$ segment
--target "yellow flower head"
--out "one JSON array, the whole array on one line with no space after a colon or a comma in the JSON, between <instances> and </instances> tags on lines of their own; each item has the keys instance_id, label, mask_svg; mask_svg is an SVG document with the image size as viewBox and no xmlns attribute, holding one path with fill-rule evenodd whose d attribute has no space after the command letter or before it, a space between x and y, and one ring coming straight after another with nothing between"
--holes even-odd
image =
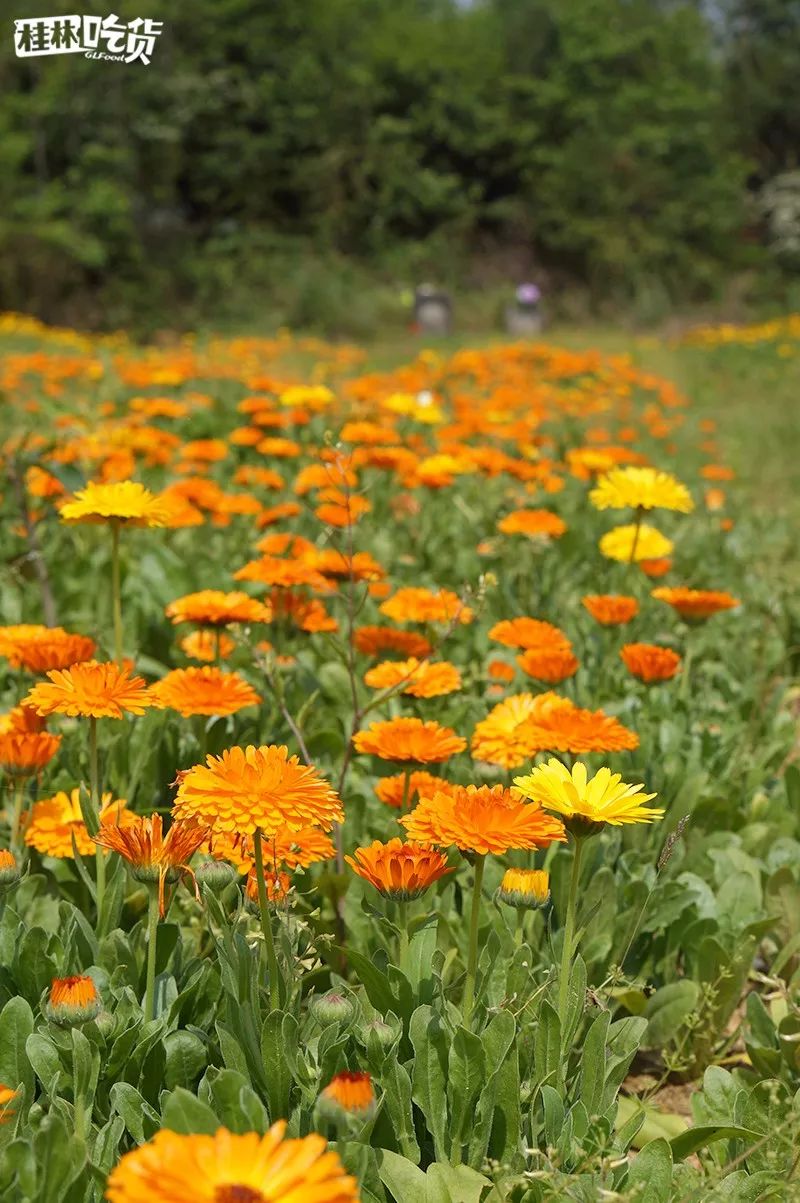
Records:
<instances>
[{"instance_id":1,"label":"yellow flower head","mask_svg":"<svg viewBox=\"0 0 800 1203\"><path fill-rule=\"evenodd\" d=\"M561 762L553 758L549 762L535 767L529 775L513 779L516 789L526 797L561 815L569 829L571 820L578 820L578 830L589 824L609 824L617 826L628 823L649 822L663 815L663 810L644 806L656 794L642 794L643 785L630 785L623 782L620 774L613 774L604 766L589 780L586 764L576 761L571 771Z\"/></svg>"},{"instance_id":2,"label":"yellow flower head","mask_svg":"<svg viewBox=\"0 0 800 1203\"><path fill-rule=\"evenodd\" d=\"M74 498L63 505L60 510L62 521L73 523L117 523L128 526L152 527L165 525L169 521L170 512L167 503L144 487L141 483L128 480L109 484L89 482L85 488L77 492Z\"/></svg>"},{"instance_id":3,"label":"yellow flower head","mask_svg":"<svg viewBox=\"0 0 800 1203\"><path fill-rule=\"evenodd\" d=\"M669 555L673 548L673 543L656 529L646 524L641 524L638 530L634 523L613 528L602 537L599 544L600 552L608 558L624 563L658 559Z\"/></svg>"},{"instance_id":4,"label":"yellow flower head","mask_svg":"<svg viewBox=\"0 0 800 1203\"><path fill-rule=\"evenodd\" d=\"M598 510L629 508L647 509L660 508L688 513L695 507L687 487L670 474L650 467L626 466L613 468L600 478L596 486L589 494L590 501Z\"/></svg>"}]
</instances>

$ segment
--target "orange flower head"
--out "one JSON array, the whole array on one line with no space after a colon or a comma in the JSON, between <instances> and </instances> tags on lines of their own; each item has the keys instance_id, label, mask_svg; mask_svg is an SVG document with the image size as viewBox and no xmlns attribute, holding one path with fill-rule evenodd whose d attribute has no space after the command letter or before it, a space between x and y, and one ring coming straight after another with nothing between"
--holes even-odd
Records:
<instances>
[{"instance_id":1,"label":"orange flower head","mask_svg":"<svg viewBox=\"0 0 800 1203\"><path fill-rule=\"evenodd\" d=\"M53 980L45 1010L47 1017L50 1021L63 1026L72 1026L88 1022L95 1018L101 1009L101 1002L94 980L88 976L72 976Z\"/></svg>"},{"instance_id":2,"label":"orange flower head","mask_svg":"<svg viewBox=\"0 0 800 1203\"><path fill-rule=\"evenodd\" d=\"M449 623L455 621L463 625L468 624L473 620L473 612L454 592L443 589L435 591L419 587L406 587L400 589L390 598L381 604L379 611L394 621L428 623Z\"/></svg>"},{"instance_id":3,"label":"orange flower head","mask_svg":"<svg viewBox=\"0 0 800 1203\"><path fill-rule=\"evenodd\" d=\"M181 639L179 645L182 651L187 658L208 662L214 661L218 654L220 659L227 659L235 649L235 641L221 631L213 631L206 629L201 629L192 632Z\"/></svg>"},{"instance_id":4,"label":"orange flower head","mask_svg":"<svg viewBox=\"0 0 800 1203\"><path fill-rule=\"evenodd\" d=\"M7 849L0 849L0 892L4 892L19 881L20 875L20 868L14 853Z\"/></svg>"},{"instance_id":5,"label":"orange flower head","mask_svg":"<svg viewBox=\"0 0 800 1203\"><path fill-rule=\"evenodd\" d=\"M60 791L51 797L35 802L31 810L25 836L25 843L42 854L57 858L74 858L76 848L80 856L89 856L95 852L95 843L86 826L81 808L79 788L74 788L70 792ZM114 799L112 793L108 792L102 795L99 819L101 825L125 826L134 821L134 816L127 809L126 799Z\"/></svg>"},{"instance_id":6,"label":"orange flower head","mask_svg":"<svg viewBox=\"0 0 800 1203\"><path fill-rule=\"evenodd\" d=\"M10 730L0 734L0 770L13 777L24 778L34 776L44 768L56 754L61 742L61 736L45 732Z\"/></svg>"},{"instance_id":7,"label":"orange flower head","mask_svg":"<svg viewBox=\"0 0 800 1203\"><path fill-rule=\"evenodd\" d=\"M430 763L444 761L464 750L467 742L449 728L442 726L433 720L425 722L417 718L399 717L393 719L372 723L369 728L356 734L353 741L357 752L375 755L383 759L404 762Z\"/></svg>"},{"instance_id":8,"label":"orange flower head","mask_svg":"<svg viewBox=\"0 0 800 1203\"><path fill-rule=\"evenodd\" d=\"M644 643L631 643L624 645L620 652L621 659L630 673L646 683L652 683L668 680L674 677L680 668L681 657L671 649L656 645Z\"/></svg>"},{"instance_id":9,"label":"orange flower head","mask_svg":"<svg viewBox=\"0 0 800 1203\"><path fill-rule=\"evenodd\" d=\"M73 499L63 504L60 511L62 520L69 523L114 523L126 526L153 527L166 525L169 521L170 511L168 503L151 492L138 482L128 480L107 484L90 481L84 489L78 491Z\"/></svg>"},{"instance_id":10,"label":"orange flower head","mask_svg":"<svg viewBox=\"0 0 800 1203\"><path fill-rule=\"evenodd\" d=\"M432 645L424 636L415 632L399 630L391 627L371 626L365 626L355 629L354 643L357 650L364 655L377 656L391 651L405 657L425 658L432 652Z\"/></svg>"},{"instance_id":11,"label":"orange flower head","mask_svg":"<svg viewBox=\"0 0 800 1203\"><path fill-rule=\"evenodd\" d=\"M174 709L184 717L199 715L231 716L246 707L260 704L261 698L249 684L236 673L223 671L217 667L204 666L173 670L168 673L151 688L150 696L156 707Z\"/></svg>"},{"instance_id":12,"label":"orange flower head","mask_svg":"<svg viewBox=\"0 0 800 1203\"><path fill-rule=\"evenodd\" d=\"M336 1074L320 1095L319 1103L322 1114L336 1116L342 1113L364 1119L374 1113L376 1101L370 1074L366 1072L350 1071L343 1071Z\"/></svg>"},{"instance_id":13,"label":"orange flower head","mask_svg":"<svg viewBox=\"0 0 800 1203\"><path fill-rule=\"evenodd\" d=\"M189 622L202 626L218 627L238 623L262 623L271 621L270 607L241 591L226 592L218 590L203 590L176 599L167 605L165 613L174 624Z\"/></svg>"},{"instance_id":14,"label":"orange flower head","mask_svg":"<svg viewBox=\"0 0 800 1203\"><path fill-rule=\"evenodd\" d=\"M356 1180L346 1173L335 1150L328 1151L326 1138L316 1134L285 1140L286 1122L282 1120L274 1124L263 1137L255 1133L235 1134L222 1127L213 1135L185 1135L162 1129L147 1143L124 1155L108 1179L106 1197L109 1203L358 1203L359 1194Z\"/></svg>"},{"instance_id":15,"label":"orange flower head","mask_svg":"<svg viewBox=\"0 0 800 1203\"><path fill-rule=\"evenodd\" d=\"M472 740L472 752L474 759L512 769L541 751L557 751L584 754L589 752L633 750L639 745L638 737L615 718L605 714L602 710L590 711L578 707L568 699L549 691L536 697L529 694L514 695L500 703L476 726Z\"/></svg>"},{"instance_id":16,"label":"orange flower head","mask_svg":"<svg viewBox=\"0 0 800 1203\"><path fill-rule=\"evenodd\" d=\"M13 667L22 667L33 673L43 673L53 669L61 669L77 662L91 659L97 646L90 637L70 633L60 627L19 626L0 628L0 655L6 656Z\"/></svg>"},{"instance_id":17,"label":"orange flower head","mask_svg":"<svg viewBox=\"0 0 800 1203\"><path fill-rule=\"evenodd\" d=\"M263 840L263 855L265 866L275 874L282 868L293 870L299 867L306 868L315 863L331 859L335 856L335 849L329 836L318 828L310 825L296 830L282 828L274 835ZM236 865L240 873L248 873L254 866L254 851L251 836L217 832L211 834L204 847L213 857L227 860Z\"/></svg>"},{"instance_id":18,"label":"orange flower head","mask_svg":"<svg viewBox=\"0 0 800 1203\"><path fill-rule=\"evenodd\" d=\"M447 792L437 791L432 796L422 797L414 810L399 819L412 840L444 847L455 846L465 852L500 855L512 848L523 849L545 848L555 841L564 842L566 836L562 823L546 812L537 804L531 805L521 800L519 793L500 786L471 786L450 786Z\"/></svg>"},{"instance_id":19,"label":"orange flower head","mask_svg":"<svg viewBox=\"0 0 800 1203\"><path fill-rule=\"evenodd\" d=\"M497 623L489 630L489 638L506 646L525 650L550 651L571 651L571 643L567 636L559 628L548 622L522 616L509 620L504 620Z\"/></svg>"},{"instance_id":20,"label":"orange flower head","mask_svg":"<svg viewBox=\"0 0 800 1203\"><path fill-rule=\"evenodd\" d=\"M284 902L288 897L291 887L291 879L288 873L281 871L265 871L265 883L267 898L270 903L276 904ZM245 886L245 895L247 900L255 910L259 907L258 877L255 870L251 870L248 875Z\"/></svg>"},{"instance_id":21,"label":"orange flower head","mask_svg":"<svg viewBox=\"0 0 800 1203\"><path fill-rule=\"evenodd\" d=\"M521 534L534 538L559 538L567 531L567 525L559 516L547 509L523 509L511 512L498 523L497 529L503 534Z\"/></svg>"},{"instance_id":22,"label":"orange flower head","mask_svg":"<svg viewBox=\"0 0 800 1203\"><path fill-rule=\"evenodd\" d=\"M509 868L504 874L497 896L499 900L512 907L520 909L545 907L550 897L550 874L545 870Z\"/></svg>"},{"instance_id":23,"label":"orange flower head","mask_svg":"<svg viewBox=\"0 0 800 1203\"><path fill-rule=\"evenodd\" d=\"M541 650L532 648L527 650L521 655L517 657L517 662L526 674L539 681L554 684L574 675L579 666L579 662L571 651L559 649L553 650Z\"/></svg>"},{"instance_id":24,"label":"orange flower head","mask_svg":"<svg viewBox=\"0 0 800 1203\"><path fill-rule=\"evenodd\" d=\"M660 587L652 591L653 597L670 605L686 620L697 621L706 619L717 613L737 607L742 603L728 592L708 590L697 590L684 587Z\"/></svg>"},{"instance_id":25,"label":"orange flower head","mask_svg":"<svg viewBox=\"0 0 800 1203\"><path fill-rule=\"evenodd\" d=\"M396 837L385 843L375 841L369 846L357 848L353 857L344 857L354 872L367 881L385 897L393 901L405 902L418 898L433 884L443 876L453 871L447 864L447 857L439 851L427 848L419 844L405 843Z\"/></svg>"},{"instance_id":26,"label":"orange flower head","mask_svg":"<svg viewBox=\"0 0 800 1203\"><path fill-rule=\"evenodd\" d=\"M421 661L414 657L404 661L386 661L367 671L364 678L366 684L374 688L383 689L401 686L401 692L410 696L425 698L443 696L461 688L461 677L457 667L446 661L437 662Z\"/></svg>"},{"instance_id":27,"label":"orange flower head","mask_svg":"<svg viewBox=\"0 0 800 1203\"><path fill-rule=\"evenodd\" d=\"M596 621L602 625L609 626L626 624L639 613L639 605L637 599L628 595L608 595L587 595L582 598L582 604Z\"/></svg>"},{"instance_id":28,"label":"orange flower head","mask_svg":"<svg viewBox=\"0 0 800 1203\"><path fill-rule=\"evenodd\" d=\"M266 746L228 749L219 756L208 756L205 765L196 765L183 775L175 800L174 813L178 819L197 819L216 832L251 834L258 828L269 838L284 828L299 830L310 824L329 831L334 822L342 822L344 817L341 801L328 783L311 767L301 765L297 756L289 756L286 746Z\"/></svg>"},{"instance_id":29,"label":"orange flower head","mask_svg":"<svg viewBox=\"0 0 800 1203\"><path fill-rule=\"evenodd\" d=\"M3 1084L0 1084L0 1125L8 1122L13 1116L14 1105L20 1091L11 1088Z\"/></svg>"},{"instance_id":30,"label":"orange flower head","mask_svg":"<svg viewBox=\"0 0 800 1203\"><path fill-rule=\"evenodd\" d=\"M415 798L423 789L430 792L431 787L435 787L439 783L440 779L426 771L420 770L407 773L400 773L380 779L375 786L375 792L378 798L387 805L400 809L411 805Z\"/></svg>"},{"instance_id":31,"label":"orange flower head","mask_svg":"<svg viewBox=\"0 0 800 1203\"><path fill-rule=\"evenodd\" d=\"M672 567L672 560L665 557L644 559L639 562L639 566L645 574L652 578L659 578L665 575Z\"/></svg>"},{"instance_id":32,"label":"orange flower head","mask_svg":"<svg viewBox=\"0 0 800 1203\"><path fill-rule=\"evenodd\" d=\"M139 715L152 704L149 690L142 678L130 675L128 667L121 668L114 662L85 661L64 670L53 670L47 673L48 681L35 685L23 702L42 716L54 713L85 717L122 719L126 711Z\"/></svg>"},{"instance_id":33,"label":"orange flower head","mask_svg":"<svg viewBox=\"0 0 800 1203\"><path fill-rule=\"evenodd\" d=\"M175 821L164 838L162 816L156 813L149 817L135 815L125 826L107 824L102 826L95 837L95 844L116 852L128 862L135 879L147 883L158 882L162 916L164 912L163 899L164 884L178 880L180 871L187 868L187 862L208 837L208 828L196 822Z\"/></svg>"}]
</instances>

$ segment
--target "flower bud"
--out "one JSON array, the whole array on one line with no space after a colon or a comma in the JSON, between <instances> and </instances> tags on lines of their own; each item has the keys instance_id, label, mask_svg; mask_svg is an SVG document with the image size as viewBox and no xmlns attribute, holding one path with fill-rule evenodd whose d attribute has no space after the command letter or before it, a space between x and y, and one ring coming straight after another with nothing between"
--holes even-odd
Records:
<instances>
[{"instance_id":1,"label":"flower bud","mask_svg":"<svg viewBox=\"0 0 800 1203\"><path fill-rule=\"evenodd\" d=\"M354 1013L354 1008L350 1000L338 992L332 990L323 995L314 997L311 1002L310 1009L313 1016L321 1025L326 1026L333 1024L346 1024L352 1017Z\"/></svg>"},{"instance_id":2,"label":"flower bud","mask_svg":"<svg viewBox=\"0 0 800 1203\"><path fill-rule=\"evenodd\" d=\"M236 867L227 861L210 858L201 862L194 871L198 885L205 886L214 893L220 893L238 877Z\"/></svg>"},{"instance_id":3,"label":"flower bud","mask_svg":"<svg viewBox=\"0 0 800 1203\"><path fill-rule=\"evenodd\" d=\"M14 854L10 850L2 849L0 852L0 894L10 889L17 884L20 878L21 872L19 865Z\"/></svg>"},{"instance_id":4,"label":"flower bud","mask_svg":"<svg viewBox=\"0 0 800 1203\"><path fill-rule=\"evenodd\" d=\"M72 976L53 980L45 1010L46 1017L51 1021L62 1026L71 1026L83 1024L96 1018L100 1011L102 1004L93 979L88 976Z\"/></svg>"},{"instance_id":5,"label":"flower bud","mask_svg":"<svg viewBox=\"0 0 800 1203\"><path fill-rule=\"evenodd\" d=\"M365 1121L374 1114L376 1103L371 1077L368 1072L350 1071L342 1071L334 1076L330 1083L322 1090L317 1101L317 1111L322 1118L337 1122L350 1118Z\"/></svg>"},{"instance_id":6,"label":"flower bud","mask_svg":"<svg viewBox=\"0 0 800 1203\"><path fill-rule=\"evenodd\" d=\"M515 908L543 908L549 900L549 873L544 870L522 869L511 868L505 872L497 896L500 901Z\"/></svg>"}]
</instances>

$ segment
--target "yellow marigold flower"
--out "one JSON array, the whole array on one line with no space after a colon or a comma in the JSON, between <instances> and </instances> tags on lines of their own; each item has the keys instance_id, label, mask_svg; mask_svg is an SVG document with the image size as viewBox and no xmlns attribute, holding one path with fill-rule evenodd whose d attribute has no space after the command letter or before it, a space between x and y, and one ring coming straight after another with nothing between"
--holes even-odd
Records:
<instances>
[{"instance_id":1,"label":"yellow marigold flower","mask_svg":"<svg viewBox=\"0 0 800 1203\"><path fill-rule=\"evenodd\" d=\"M425 698L443 696L461 688L461 676L457 668L448 661L430 662L412 657L404 661L389 661L383 662L368 670L364 677L365 683L371 687L381 689L402 685L401 693L414 697Z\"/></svg>"},{"instance_id":2,"label":"yellow marigold flower","mask_svg":"<svg viewBox=\"0 0 800 1203\"><path fill-rule=\"evenodd\" d=\"M447 857L440 852L415 843L404 843L396 837L385 843L376 840L369 846L357 848L352 857L346 855L345 859L355 873L367 881L385 897L394 901L409 901L417 898L441 877L453 871L447 864Z\"/></svg>"},{"instance_id":3,"label":"yellow marigold flower","mask_svg":"<svg viewBox=\"0 0 800 1203\"><path fill-rule=\"evenodd\" d=\"M609 824L616 826L640 822L649 822L663 815L663 809L643 806L656 794L642 794L643 785L630 785L622 782L621 776L603 767L589 780L586 764L577 761L570 770L555 758L534 768L530 774L514 779L514 785L524 796L561 815L570 830L570 821L577 821L578 831L589 826Z\"/></svg>"},{"instance_id":4,"label":"yellow marigold flower","mask_svg":"<svg viewBox=\"0 0 800 1203\"><path fill-rule=\"evenodd\" d=\"M78 491L73 499L63 504L60 511L62 520L66 522L113 523L128 526L150 527L163 526L169 521L170 513L169 505L138 482L128 480L107 484L90 481L85 488Z\"/></svg>"},{"instance_id":5,"label":"yellow marigold flower","mask_svg":"<svg viewBox=\"0 0 800 1203\"><path fill-rule=\"evenodd\" d=\"M669 473L649 467L627 466L613 468L599 479L596 486L589 493L590 502L599 510L609 509L636 508L647 510L660 508L688 513L695 507L687 487Z\"/></svg>"},{"instance_id":6,"label":"yellow marigold flower","mask_svg":"<svg viewBox=\"0 0 800 1203\"><path fill-rule=\"evenodd\" d=\"M36 801L31 810L25 837L26 844L34 848L42 854L57 858L74 858L73 838L80 856L89 856L95 852L95 844L86 827L80 805L80 792L77 787L69 792L60 791L52 797ZM115 799L109 791L101 796L100 825L126 826L135 818L127 809L126 799Z\"/></svg>"},{"instance_id":7,"label":"yellow marigold flower","mask_svg":"<svg viewBox=\"0 0 800 1203\"><path fill-rule=\"evenodd\" d=\"M147 1143L124 1155L109 1177L106 1196L110 1203L359 1203L357 1181L346 1173L336 1152L327 1150L326 1138L314 1133L298 1139L285 1139L286 1122L282 1120L274 1124L263 1137L255 1133L235 1134L222 1127L213 1135L182 1135L163 1128Z\"/></svg>"},{"instance_id":8,"label":"yellow marigold flower","mask_svg":"<svg viewBox=\"0 0 800 1203\"><path fill-rule=\"evenodd\" d=\"M637 530L636 524L631 524L615 527L600 538L599 547L601 553L608 558L624 563L658 559L669 556L673 549L673 543L654 527L642 523Z\"/></svg>"},{"instance_id":9,"label":"yellow marigold flower","mask_svg":"<svg viewBox=\"0 0 800 1203\"><path fill-rule=\"evenodd\" d=\"M461 850L481 854L503 854L512 848L523 849L544 848L554 841L565 841L563 823L544 812L539 805L531 805L520 798L519 793L505 789L501 785L476 787L472 786L449 786L447 792L438 789L431 797L422 797L413 811L399 819L413 841L445 847L456 846Z\"/></svg>"},{"instance_id":10,"label":"yellow marigold flower","mask_svg":"<svg viewBox=\"0 0 800 1203\"><path fill-rule=\"evenodd\" d=\"M519 909L544 907L550 898L550 874L544 870L510 868L504 874L497 895L500 901Z\"/></svg>"},{"instance_id":11,"label":"yellow marigold flower","mask_svg":"<svg viewBox=\"0 0 800 1203\"><path fill-rule=\"evenodd\" d=\"M48 681L35 685L24 700L24 704L43 716L55 713L85 717L122 719L125 711L140 715L152 704L149 690L141 677L132 677L127 667L120 668L115 662L100 663L86 660L65 670L54 670L47 673Z\"/></svg>"},{"instance_id":12,"label":"yellow marigold flower","mask_svg":"<svg viewBox=\"0 0 800 1203\"><path fill-rule=\"evenodd\" d=\"M175 710L185 718L196 715L223 716L231 715L246 707L260 704L261 698L249 684L236 673L223 671L213 666L192 667L177 669L168 673L150 688L151 698L156 706Z\"/></svg>"},{"instance_id":13,"label":"yellow marigold flower","mask_svg":"<svg viewBox=\"0 0 800 1203\"><path fill-rule=\"evenodd\" d=\"M312 767L301 765L297 756L289 756L286 746L266 746L228 749L219 756L208 756L206 764L196 765L183 774L174 805L174 815L180 819L199 819L214 831L251 834L257 829L270 838L284 828L299 830L311 824L328 831L334 822L343 822L344 816L341 801L329 784Z\"/></svg>"}]
</instances>

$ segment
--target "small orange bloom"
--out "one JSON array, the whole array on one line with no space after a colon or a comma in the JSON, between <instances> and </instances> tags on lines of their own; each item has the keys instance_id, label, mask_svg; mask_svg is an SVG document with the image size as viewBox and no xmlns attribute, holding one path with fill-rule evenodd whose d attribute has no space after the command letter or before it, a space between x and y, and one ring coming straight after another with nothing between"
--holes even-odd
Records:
<instances>
[{"instance_id":1,"label":"small orange bloom","mask_svg":"<svg viewBox=\"0 0 800 1203\"><path fill-rule=\"evenodd\" d=\"M45 1010L48 1018L55 1022L70 1025L87 1021L97 1016L102 1005L94 980L88 976L76 975L52 980L51 986Z\"/></svg>"},{"instance_id":2,"label":"small orange bloom","mask_svg":"<svg viewBox=\"0 0 800 1203\"><path fill-rule=\"evenodd\" d=\"M416 622L424 623L435 622L447 623L456 620L462 624L469 624L473 618L473 612L454 592L443 589L435 591L419 587L406 587L400 589L380 606L380 612L395 621Z\"/></svg>"},{"instance_id":3,"label":"small orange bloom","mask_svg":"<svg viewBox=\"0 0 800 1203\"><path fill-rule=\"evenodd\" d=\"M283 871L274 872L265 870L264 878L268 902L277 903L283 902L287 897L290 891L292 883L289 874ZM255 906L259 906L259 892L258 877L255 869L250 869L245 885L245 895L248 901Z\"/></svg>"},{"instance_id":4,"label":"small orange bloom","mask_svg":"<svg viewBox=\"0 0 800 1203\"><path fill-rule=\"evenodd\" d=\"M261 698L249 684L236 673L223 671L213 666L204 666L172 670L151 688L151 697L154 705L175 710L184 717L196 715L222 716L231 715L246 707L260 704Z\"/></svg>"},{"instance_id":5,"label":"small orange bloom","mask_svg":"<svg viewBox=\"0 0 800 1203\"><path fill-rule=\"evenodd\" d=\"M427 722L411 717L398 718L372 723L369 728L356 734L353 741L357 752L377 755L380 759L424 763L444 761L464 750L467 742L450 729L432 720Z\"/></svg>"},{"instance_id":6,"label":"small orange bloom","mask_svg":"<svg viewBox=\"0 0 800 1203\"><path fill-rule=\"evenodd\" d=\"M352 1114L367 1114L375 1108L375 1096L370 1074L366 1072L343 1071L336 1074L321 1093L321 1099L328 1104L332 1103L342 1110Z\"/></svg>"},{"instance_id":7,"label":"small orange bloom","mask_svg":"<svg viewBox=\"0 0 800 1203\"><path fill-rule=\"evenodd\" d=\"M354 872L366 880L385 897L394 901L406 902L417 898L441 877L453 871L447 864L447 858L441 852L427 848L419 844L405 843L396 837L385 843L376 840L369 846L357 848L352 857L346 855L345 859Z\"/></svg>"},{"instance_id":8,"label":"small orange bloom","mask_svg":"<svg viewBox=\"0 0 800 1203\"><path fill-rule=\"evenodd\" d=\"M690 620L698 620L705 619L719 612L737 607L741 604L739 600L725 591L697 590L684 587L660 587L652 591L652 596L670 605L684 618Z\"/></svg>"},{"instance_id":9,"label":"small orange bloom","mask_svg":"<svg viewBox=\"0 0 800 1203\"><path fill-rule=\"evenodd\" d=\"M180 641L179 645L182 651L188 658L208 662L215 660L218 654L220 659L227 659L235 649L235 641L221 631L216 632L206 629L199 629L183 637Z\"/></svg>"},{"instance_id":10,"label":"small orange bloom","mask_svg":"<svg viewBox=\"0 0 800 1203\"><path fill-rule=\"evenodd\" d=\"M546 509L538 509L528 510L524 509L511 512L498 523L497 529L503 534L522 534L532 537L560 538L566 531L568 526L558 515Z\"/></svg>"},{"instance_id":11,"label":"small orange bloom","mask_svg":"<svg viewBox=\"0 0 800 1203\"><path fill-rule=\"evenodd\" d=\"M0 1124L7 1123L12 1118L14 1105L19 1093L18 1089L13 1089L0 1083Z\"/></svg>"},{"instance_id":12,"label":"small orange bloom","mask_svg":"<svg viewBox=\"0 0 800 1203\"><path fill-rule=\"evenodd\" d=\"M93 656L96 648L95 642L89 637L70 633L60 627L49 628L44 626L19 626L0 628L0 655L7 657L12 667L22 667L32 672L42 673L52 669L61 669L80 661L88 660Z\"/></svg>"},{"instance_id":13,"label":"small orange bloom","mask_svg":"<svg viewBox=\"0 0 800 1203\"><path fill-rule=\"evenodd\" d=\"M392 651L405 656L423 658L431 653L432 645L424 636L415 632L399 630L391 627L371 626L365 626L355 629L354 643L357 650L366 655L376 656Z\"/></svg>"},{"instance_id":14,"label":"small orange bloom","mask_svg":"<svg viewBox=\"0 0 800 1203\"><path fill-rule=\"evenodd\" d=\"M524 649L571 651L571 642L559 628L548 622L523 616L498 622L488 632L489 638L506 646Z\"/></svg>"},{"instance_id":15,"label":"small orange bloom","mask_svg":"<svg viewBox=\"0 0 800 1203\"><path fill-rule=\"evenodd\" d=\"M619 625L626 624L639 613L639 605L637 599L629 595L587 595L582 598L582 604L596 621L605 626Z\"/></svg>"},{"instance_id":16,"label":"small orange bloom","mask_svg":"<svg viewBox=\"0 0 800 1203\"><path fill-rule=\"evenodd\" d=\"M366 684L373 688L384 689L402 685L401 692L414 697L423 698L443 696L461 688L461 677L457 667L446 661L438 662L420 661L413 657L404 661L385 661L368 670L364 678Z\"/></svg>"},{"instance_id":17,"label":"small orange bloom","mask_svg":"<svg viewBox=\"0 0 800 1203\"><path fill-rule=\"evenodd\" d=\"M240 591L228 592L217 590L204 590L179 598L170 603L164 611L173 623L191 622L203 626L223 626L235 623L261 623L270 621L271 615L269 608L259 601Z\"/></svg>"},{"instance_id":18,"label":"small orange bloom","mask_svg":"<svg viewBox=\"0 0 800 1203\"><path fill-rule=\"evenodd\" d=\"M659 578L667 573L672 567L672 560L666 557L651 559L644 559L639 562L639 566L646 574L652 578Z\"/></svg>"},{"instance_id":19,"label":"small orange bloom","mask_svg":"<svg viewBox=\"0 0 800 1203\"><path fill-rule=\"evenodd\" d=\"M24 704L43 716L58 712L73 717L79 716L99 718L106 717L122 719L125 710L140 716L152 703L149 690L142 678L132 677L127 667L121 668L114 662L85 661L64 670L53 670L47 673L48 681L35 685L24 700Z\"/></svg>"},{"instance_id":20,"label":"small orange bloom","mask_svg":"<svg viewBox=\"0 0 800 1203\"><path fill-rule=\"evenodd\" d=\"M530 648L521 655L517 656L517 662L526 674L539 681L554 684L574 675L579 666L579 662L571 651L560 649L542 649Z\"/></svg>"},{"instance_id":21,"label":"small orange bloom","mask_svg":"<svg viewBox=\"0 0 800 1203\"><path fill-rule=\"evenodd\" d=\"M618 751L635 749L640 741L635 733L601 710L591 711L579 708L573 702L552 692L548 692L534 697L529 694L515 695L498 704L485 719L478 723L473 734L471 748L474 759L512 769L541 751L558 751L583 754L593 751Z\"/></svg>"},{"instance_id":22,"label":"small orange bloom","mask_svg":"<svg viewBox=\"0 0 800 1203\"><path fill-rule=\"evenodd\" d=\"M525 849L544 848L554 841L565 842L566 836L562 823L536 805L522 801L517 791L505 789L502 785L477 787L449 786L448 792L437 791L432 796L422 797L414 810L399 819L411 839L422 843L456 847L479 854L503 854L512 848Z\"/></svg>"},{"instance_id":23,"label":"small orange bloom","mask_svg":"<svg viewBox=\"0 0 800 1203\"><path fill-rule=\"evenodd\" d=\"M646 683L668 680L674 677L680 667L681 657L671 649L647 643L631 643L624 646L620 652L621 659L630 673Z\"/></svg>"},{"instance_id":24,"label":"small orange bloom","mask_svg":"<svg viewBox=\"0 0 800 1203\"><path fill-rule=\"evenodd\" d=\"M497 659L488 662L487 669L488 675L491 680L509 682L513 680L515 675L513 667L505 661Z\"/></svg>"},{"instance_id":25,"label":"small orange bloom","mask_svg":"<svg viewBox=\"0 0 800 1203\"><path fill-rule=\"evenodd\" d=\"M174 821L167 835L163 837L163 823L161 815L154 813L151 817L135 816L124 827L110 824L102 826L95 837L95 844L118 853L129 863L134 877L143 882L158 882L162 916L164 912L163 888L167 880L177 879L179 870L186 868L188 861L208 837L208 828L196 822Z\"/></svg>"},{"instance_id":26,"label":"small orange bloom","mask_svg":"<svg viewBox=\"0 0 800 1203\"><path fill-rule=\"evenodd\" d=\"M78 787L69 792L60 791L51 797L35 802L31 810L25 837L26 844L37 849L40 853L57 858L74 858L73 842L81 856L88 856L95 852L95 844L86 827L80 805L80 792ZM110 792L105 792L101 797L100 823L123 826L131 822L134 817L127 809L126 799L114 799Z\"/></svg>"},{"instance_id":27,"label":"small orange bloom","mask_svg":"<svg viewBox=\"0 0 800 1203\"><path fill-rule=\"evenodd\" d=\"M10 731L0 734L0 769L12 776L21 777L33 776L46 766L57 752L61 742L61 736L45 732L32 732Z\"/></svg>"},{"instance_id":28,"label":"small orange bloom","mask_svg":"<svg viewBox=\"0 0 800 1203\"><path fill-rule=\"evenodd\" d=\"M400 809L405 805L409 806L417 795L424 790L429 792L439 784L440 779L422 769L408 773L401 773L382 778L375 784L375 792L378 798L387 805Z\"/></svg>"}]
</instances>

